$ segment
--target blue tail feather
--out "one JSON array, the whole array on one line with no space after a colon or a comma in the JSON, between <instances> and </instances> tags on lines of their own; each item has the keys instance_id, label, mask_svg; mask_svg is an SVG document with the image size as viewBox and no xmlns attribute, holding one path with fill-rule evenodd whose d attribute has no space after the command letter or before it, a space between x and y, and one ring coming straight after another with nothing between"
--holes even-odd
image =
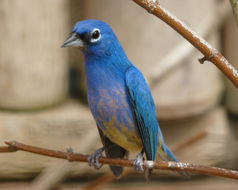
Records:
<instances>
[{"instance_id":1,"label":"blue tail feather","mask_svg":"<svg viewBox=\"0 0 238 190\"><path fill-rule=\"evenodd\" d=\"M166 156L170 162L171 161L179 162L179 161L168 147L166 144L163 144L163 150L166 155ZM184 176L188 178L189 177L191 177L191 174L187 172L183 171L181 171L177 172Z\"/></svg>"},{"instance_id":2,"label":"blue tail feather","mask_svg":"<svg viewBox=\"0 0 238 190\"><path fill-rule=\"evenodd\" d=\"M176 157L169 148L166 144L163 144L163 148L164 152L171 160L171 161L175 161L178 162L178 159Z\"/></svg>"}]
</instances>

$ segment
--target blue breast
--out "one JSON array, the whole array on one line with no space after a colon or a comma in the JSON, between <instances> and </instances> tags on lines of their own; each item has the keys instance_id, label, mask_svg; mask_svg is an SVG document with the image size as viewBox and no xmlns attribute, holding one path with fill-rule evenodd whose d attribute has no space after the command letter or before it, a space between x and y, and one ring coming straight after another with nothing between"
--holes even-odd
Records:
<instances>
[{"instance_id":1,"label":"blue breast","mask_svg":"<svg viewBox=\"0 0 238 190\"><path fill-rule=\"evenodd\" d=\"M131 109L125 84L125 73L130 64L122 66L120 64L120 68L115 68L118 66L113 63L112 59L108 64L106 59L102 64L99 63L103 60L93 60L86 60L86 69L87 76L88 98L88 102L92 113L97 123L107 137L116 143L127 149L126 145L130 147L129 149L138 150L141 145L141 141L139 137L138 131L132 110Z\"/></svg>"},{"instance_id":2,"label":"blue breast","mask_svg":"<svg viewBox=\"0 0 238 190\"><path fill-rule=\"evenodd\" d=\"M91 69L87 68L88 72L88 80L87 78L88 84L88 102L91 110L94 117L98 123L105 122L110 122L114 117L118 121L117 128L120 128L119 123L123 123L129 129L134 130L134 121L133 114L130 107L129 102L126 91L125 84L124 75L121 73L100 68L99 69L95 68ZM86 67L93 66L90 62L91 65Z\"/></svg>"}]
</instances>

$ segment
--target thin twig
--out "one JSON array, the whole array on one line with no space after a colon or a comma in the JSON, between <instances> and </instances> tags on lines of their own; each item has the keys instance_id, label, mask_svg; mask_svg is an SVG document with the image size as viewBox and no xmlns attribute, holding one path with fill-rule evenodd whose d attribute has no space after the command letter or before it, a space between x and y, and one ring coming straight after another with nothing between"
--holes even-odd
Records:
<instances>
[{"instance_id":1,"label":"thin twig","mask_svg":"<svg viewBox=\"0 0 238 190\"><path fill-rule=\"evenodd\" d=\"M62 181L68 176L68 174L72 169L75 165L69 162L64 162L59 164L60 160L57 160L59 161L55 164L51 165L42 171L40 175L37 176L31 184L29 188L29 189L40 190L48 190L53 189ZM81 138L81 142L84 142L85 144L81 149L81 151L85 151L92 148L95 145L92 143L98 136L97 132L96 134L93 130L91 131L90 131L85 135ZM78 169L81 170L79 169L83 170L84 167L88 167L85 165L80 165ZM68 152L72 149L68 148Z\"/></svg>"},{"instance_id":2,"label":"thin twig","mask_svg":"<svg viewBox=\"0 0 238 190\"><path fill-rule=\"evenodd\" d=\"M110 174L107 173L102 176L101 176L95 180L91 182L87 185L86 185L84 189L87 190L93 190L102 188L102 186L107 184L111 182L116 180L116 178ZM196 134L193 136L189 138L182 142L178 143L175 145L170 147L173 153L174 152L175 152L187 147L187 146L191 146L194 142L195 143L200 140L206 136L207 136L207 132L205 131L201 131L200 133ZM128 169L124 171L122 177L128 176L129 175L134 172L132 169L128 168Z\"/></svg>"},{"instance_id":3,"label":"thin twig","mask_svg":"<svg viewBox=\"0 0 238 190\"><path fill-rule=\"evenodd\" d=\"M157 86L159 81L166 75L168 75L172 71L186 62L183 61L186 60L196 49L190 44L186 41L184 40L178 45L173 49L166 54L160 61L159 59L159 64L155 62L155 66L152 68L147 77L149 81L150 87L152 89ZM225 1L224 3L219 4L216 17L209 17L206 19L201 23L199 25L196 29L197 33L204 38L207 38L211 32L211 31L218 30L224 22L225 19L230 11L230 8Z\"/></svg>"},{"instance_id":4,"label":"thin twig","mask_svg":"<svg viewBox=\"0 0 238 190\"><path fill-rule=\"evenodd\" d=\"M216 65L230 80L238 89L238 72L226 59L222 54L215 49L207 42L202 38L201 38L180 20L169 12L159 4L157 0L132 0L136 3L145 9L150 13L156 16L165 22L186 39L204 55L203 62L206 61L210 61Z\"/></svg>"},{"instance_id":5,"label":"thin twig","mask_svg":"<svg viewBox=\"0 0 238 190\"><path fill-rule=\"evenodd\" d=\"M145 168L149 168L165 170L182 171L207 175L217 176L234 179L238 180L238 171L235 171L221 168L205 166L186 163L178 162L163 162L165 161L157 162L145 161L143 167ZM88 155L78 154L80 153L75 153L72 151L67 151L67 152L52 150L34 146L26 145L15 141L11 141L9 142L5 142L8 146L9 153L13 151L11 150L17 151L19 151L17 150L29 152L46 156L64 159L70 161L87 162L88 159ZM133 167L133 160L115 159L107 158L103 157L99 159L99 162L103 164L107 164L116 166ZM0 150L4 150L6 152L7 147L1 147Z\"/></svg>"},{"instance_id":6,"label":"thin twig","mask_svg":"<svg viewBox=\"0 0 238 190\"><path fill-rule=\"evenodd\" d=\"M13 152L15 152L15 150L13 151L12 152L9 146L3 146L1 147L0 148L0 153Z\"/></svg>"}]
</instances>

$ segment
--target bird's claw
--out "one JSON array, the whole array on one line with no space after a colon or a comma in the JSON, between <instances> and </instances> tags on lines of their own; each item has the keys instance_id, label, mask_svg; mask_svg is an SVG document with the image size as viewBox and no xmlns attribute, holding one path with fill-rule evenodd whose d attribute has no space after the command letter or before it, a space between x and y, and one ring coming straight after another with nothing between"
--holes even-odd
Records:
<instances>
[{"instance_id":1,"label":"bird's claw","mask_svg":"<svg viewBox=\"0 0 238 190\"><path fill-rule=\"evenodd\" d=\"M133 164L134 166L134 168L136 171L141 173L144 172L143 163L144 157L143 159L143 154L141 153L137 155L136 159L135 159Z\"/></svg>"},{"instance_id":2,"label":"bird's claw","mask_svg":"<svg viewBox=\"0 0 238 190\"><path fill-rule=\"evenodd\" d=\"M95 169L99 169L104 165L100 163L99 160L102 156L102 154L105 149L104 147L102 148L101 148L97 150L88 157L88 164L91 168L92 165Z\"/></svg>"}]
</instances>

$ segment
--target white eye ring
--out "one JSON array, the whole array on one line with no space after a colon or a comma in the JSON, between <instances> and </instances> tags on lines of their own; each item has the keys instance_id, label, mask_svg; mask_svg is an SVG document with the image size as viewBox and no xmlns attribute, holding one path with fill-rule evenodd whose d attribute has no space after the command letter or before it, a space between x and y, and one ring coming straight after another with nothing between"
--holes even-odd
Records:
<instances>
[{"instance_id":1,"label":"white eye ring","mask_svg":"<svg viewBox=\"0 0 238 190\"><path fill-rule=\"evenodd\" d=\"M100 30L96 28L94 29L93 29L91 33L91 37L90 42L93 43L94 43L100 40L101 36Z\"/></svg>"}]
</instances>

